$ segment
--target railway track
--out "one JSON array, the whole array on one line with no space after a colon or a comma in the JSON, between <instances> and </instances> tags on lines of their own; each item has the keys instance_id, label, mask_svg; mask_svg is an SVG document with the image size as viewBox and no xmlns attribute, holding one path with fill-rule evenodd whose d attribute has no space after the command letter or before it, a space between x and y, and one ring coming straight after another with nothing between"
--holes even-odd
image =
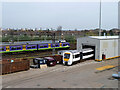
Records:
<instances>
[{"instance_id":1,"label":"railway track","mask_svg":"<svg viewBox=\"0 0 120 90\"><path fill-rule=\"evenodd\" d=\"M44 51L36 51L22 52L18 52L14 53L16 52L12 53L6 53L2 54L2 59L7 59L18 58L16 59L23 58L29 58L30 60L30 64L33 64L33 60L32 62L33 58L39 57L43 57L48 55L52 55L52 50L46 50ZM70 46L69 50L73 50L76 49L76 43L74 44L70 44ZM55 54L57 54L58 50L55 50Z\"/></svg>"}]
</instances>

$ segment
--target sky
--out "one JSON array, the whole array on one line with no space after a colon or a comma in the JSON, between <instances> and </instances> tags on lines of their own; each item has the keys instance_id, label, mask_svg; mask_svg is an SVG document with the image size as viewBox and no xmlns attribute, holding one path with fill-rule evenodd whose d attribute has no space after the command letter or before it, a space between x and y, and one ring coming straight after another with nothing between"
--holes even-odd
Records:
<instances>
[{"instance_id":1,"label":"sky","mask_svg":"<svg viewBox=\"0 0 120 90\"><path fill-rule=\"evenodd\" d=\"M41 29L51 28L56 29L59 25L63 27L63 29L67 30L70 29L74 30L75 29L81 30L86 29L93 29L98 28L99 24L99 2L7 2L7 1L2 3L2 28L43 28ZM102 29L107 29L118 28L118 3L116 2L102 2Z\"/></svg>"},{"instance_id":2,"label":"sky","mask_svg":"<svg viewBox=\"0 0 120 90\"><path fill-rule=\"evenodd\" d=\"M118 27L120 30L120 0L119 2L118 9L119 7L118 12Z\"/></svg>"}]
</instances>

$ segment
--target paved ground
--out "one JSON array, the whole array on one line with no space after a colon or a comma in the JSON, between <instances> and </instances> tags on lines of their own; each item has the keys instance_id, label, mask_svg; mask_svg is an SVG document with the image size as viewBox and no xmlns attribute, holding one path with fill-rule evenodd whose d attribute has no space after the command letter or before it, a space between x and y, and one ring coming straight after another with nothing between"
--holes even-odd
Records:
<instances>
[{"instance_id":1,"label":"paved ground","mask_svg":"<svg viewBox=\"0 0 120 90\"><path fill-rule=\"evenodd\" d=\"M76 65L70 66L57 65L54 67L49 67L45 69L29 69L31 70L16 73L5 75L2 76L2 82L3 88L118 88L118 80L113 80L111 77L113 73L117 73L118 72L118 68L116 67L112 69L106 70L106 67L103 71L96 69L99 68L110 65L113 66L118 66L118 59L112 59L114 60L110 60L101 62L96 62L93 60L83 62L75 64Z\"/></svg>"}]
</instances>

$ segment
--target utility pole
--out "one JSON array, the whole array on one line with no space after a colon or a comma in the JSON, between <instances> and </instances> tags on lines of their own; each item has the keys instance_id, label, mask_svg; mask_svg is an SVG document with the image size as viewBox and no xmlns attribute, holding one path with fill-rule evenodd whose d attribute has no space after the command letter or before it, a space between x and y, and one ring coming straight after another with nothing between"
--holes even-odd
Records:
<instances>
[{"instance_id":1,"label":"utility pole","mask_svg":"<svg viewBox=\"0 0 120 90\"><path fill-rule=\"evenodd\" d=\"M62 28L62 26L58 26L57 29L57 30L59 34L59 40L61 40Z\"/></svg>"},{"instance_id":2,"label":"utility pole","mask_svg":"<svg viewBox=\"0 0 120 90\"><path fill-rule=\"evenodd\" d=\"M55 52L55 33L53 33L52 35L52 39L53 51L52 53L54 56Z\"/></svg>"},{"instance_id":3,"label":"utility pole","mask_svg":"<svg viewBox=\"0 0 120 90\"><path fill-rule=\"evenodd\" d=\"M118 3L118 29L120 29L120 0Z\"/></svg>"},{"instance_id":4,"label":"utility pole","mask_svg":"<svg viewBox=\"0 0 120 90\"><path fill-rule=\"evenodd\" d=\"M101 0L100 1L100 10L99 21L99 36L101 36Z\"/></svg>"}]
</instances>

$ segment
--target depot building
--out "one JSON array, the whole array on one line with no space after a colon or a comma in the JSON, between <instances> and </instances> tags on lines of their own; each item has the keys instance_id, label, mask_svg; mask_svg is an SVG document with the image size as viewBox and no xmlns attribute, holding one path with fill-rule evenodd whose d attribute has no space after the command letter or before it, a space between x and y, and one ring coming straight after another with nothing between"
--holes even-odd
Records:
<instances>
[{"instance_id":1,"label":"depot building","mask_svg":"<svg viewBox=\"0 0 120 90\"><path fill-rule=\"evenodd\" d=\"M100 61L104 59L110 59L120 57L120 37L118 36L87 36L89 37L85 37L79 38L77 40L77 50L79 50L87 48L91 48L95 51L93 52L94 54L93 60L94 59L98 61Z\"/></svg>"}]
</instances>

